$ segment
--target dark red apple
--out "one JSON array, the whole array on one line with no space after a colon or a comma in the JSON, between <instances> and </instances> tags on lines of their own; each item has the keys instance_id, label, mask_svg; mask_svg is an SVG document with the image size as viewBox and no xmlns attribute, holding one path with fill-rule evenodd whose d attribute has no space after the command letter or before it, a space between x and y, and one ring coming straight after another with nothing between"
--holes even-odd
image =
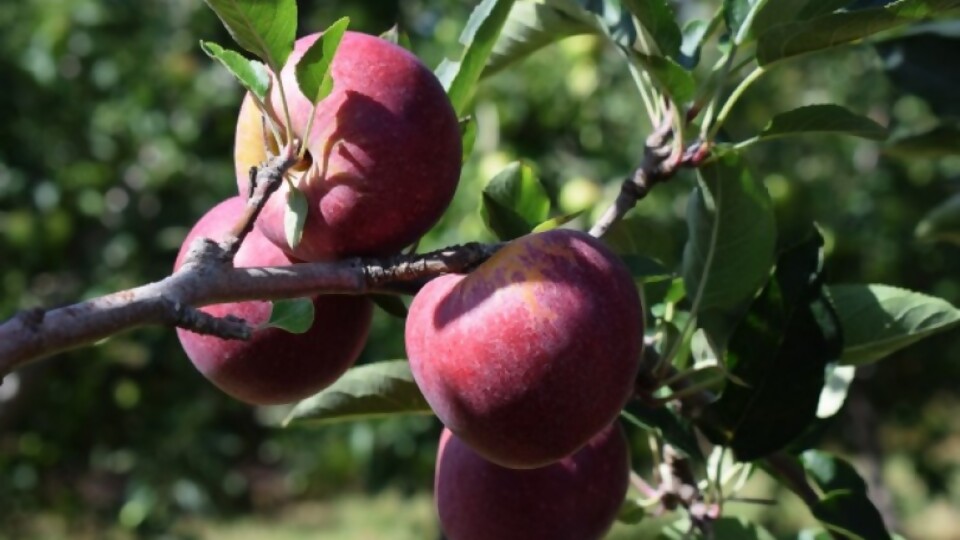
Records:
<instances>
[{"instance_id":1,"label":"dark red apple","mask_svg":"<svg viewBox=\"0 0 960 540\"><path fill-rule=\"evenodd\" d=\"M599 241L582 232L558 229L516 239L469 275L445 275L431 281L414 297L406 323L406 347L415 379L434 412L446 426L488 460L512 468L540 467L574 453L601 429L613 422L631 395L639 368L643 331L642 310L634 282L622 261Z\"/></svg>"},{"instance_id":2,"label":"dark red apple","mask_svg":"<svg viewBox=\"0 0 960 540\"><path fill-rule=\"evenodd\" d=\"M450 540L599 540L614 522L627 491L630 467L627 442L619 425L612 425L602 431L572 456L541 468L520 470L506 468L487 461L449 431L445 429L440 439L435 478L435 499L442 529Z\"/></svg>"},{"instance_id":3,"label":"dark red apple","mask_svg":"<svg viewBox=\"0 0 960 540\"><path fill-rule=\"evenodd\" d=\"M302 260L324 260L360 255L379 255L395 253L418 239L437 221L452 199L459 178L462 155L461 138L457 117L443 89L431 70L405 49L377 37L347 31L332 62L333 92L319 104L309 138L307 160L297 166L297 184L309 199L308 214L301 243L292 249L285 239L283 221L287 187L286 183L269 200L258 225L265 236L292 256ZM241 196L248 193L248 170L265 158L261 113L248 96L242 107L236 130L235 157ZM281 75L288 102L293 134L305 140L313 104L300 90L295 78L295 66L319 34L299 39ZM273 118L284 119L278 84L272 85L269 103Z\"/></svg>"},{"instance_id":4,"label":"dark red apple","mask_svg":"<svg viewBox=\"0 0 960 540\"><path fill-rule=\"evenodd\" d=\"M333 382L354 363L364 347L372 317L372 303L364 297L325 295L314 299L315 319L310 329L301 335L274 328L255 330L249 341L228 340L178 329L178 336L187 355L200 372L226 393L240 400L253 404L278 404L294 402L311 395ZM219 204L202 217L186 237L175 263L175 270L181 266L194 239L205 236L219 241L236 221L246 203L239 197L234 197ZM245 238L234 260L236 267L275 266L291 264L291 260L255 228ZM202 311L220 317L230 314L241 318L254 327L269 321L273 304L265 301L246 301L203 307Z\"/></svg>"}]
</instances>

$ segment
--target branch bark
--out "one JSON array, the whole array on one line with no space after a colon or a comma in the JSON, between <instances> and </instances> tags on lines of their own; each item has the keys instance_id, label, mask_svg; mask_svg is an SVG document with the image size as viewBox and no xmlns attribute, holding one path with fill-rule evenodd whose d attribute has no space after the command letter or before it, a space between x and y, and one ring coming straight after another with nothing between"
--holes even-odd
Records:
<instances>
[{"instance_id":1,"label":"branch bark","mask_svg":"<svg viewBox=\"0 0 960 540\"><path fill-rule=\"evenodd\" d=\"M420 280L446 273L467 272L499 250L500 244L471 243L417 255L399 255L382 259L357 259L320 263L305 263L281 267L235 268L230 265L209 264L202 261L185 265L176 273L160 281L60 308L48 310L36 309L22 312L0 325L0 376L28 362L95 342L120 332L148 325L178 326L226 338L245 339L252 330L242 321L234 318L216 319L199 312L196 308L217 303L251 300L271 300L313 296L319 294L345 294L396 293L395 284Z\"/></svg>"},{"instance_id":2,"label":"branch bark","mask_svg":"<svg viewBox=\"0 0 960 540\"><path fill-rule=\"evenodd\" d=\"M657 184L668 180L674 176L680 168L698 166L708 157L709 145L701 141L695 142L685 149L681 141L675 141L676 134L673 127L670 114L666 114L660 126L647 138L641 163L631 176L624 180L617 198L590 230L591 235L599 238L605 235L614 224L621 219Z\"/></svg>"}]
</instances>

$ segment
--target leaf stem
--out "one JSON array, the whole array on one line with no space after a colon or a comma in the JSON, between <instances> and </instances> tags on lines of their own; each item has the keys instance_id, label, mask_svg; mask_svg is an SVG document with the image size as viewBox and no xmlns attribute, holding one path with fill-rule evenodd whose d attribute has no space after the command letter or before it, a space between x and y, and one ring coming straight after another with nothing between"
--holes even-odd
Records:
<instances>
[{"instance_id":1,"label":"leaf stem","mask_svg":"<svg viewBox=\"0 0 960 540\"><path fill-rule=\"evenodd\" d=\"M744 92L767 71L761 66L757 66L754 70L743 79L727 99L719 113L709 132L708 140L712 140L725 122L732 109Z\"/></svg>"},{"instance_id":2,"label":"leaf stem","mask_svg":"<svg viewBox=\"0 0 960 540\"><path fill-rule=\"evenodd\" d=\"M279 89L285 123L285 143L293 140L293 134L291 120L286 92L283 83L281 75L278 73L276 74L278 89ZM301 146L301 152L300 157L302 157L303 148L306 148L306 143Z\"/></svg>"}]
</instances>

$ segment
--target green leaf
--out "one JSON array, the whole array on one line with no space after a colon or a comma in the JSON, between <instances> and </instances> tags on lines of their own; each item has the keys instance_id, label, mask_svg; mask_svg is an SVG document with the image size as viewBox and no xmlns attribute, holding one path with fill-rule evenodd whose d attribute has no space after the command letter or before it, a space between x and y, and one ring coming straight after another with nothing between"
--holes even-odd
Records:
<instances>
[{"instance_id":1,"label":"green leaf","mask_svg":"<svg viewBox=\"0 0 960 540\"><path fill-rule=\"evenodd\" d=\"M396 318L405 319L408 312L407 308L403 301L398 296L387 294L372 294L367 296L379 307L388 314Z\"/></svg>"},{"instance_id":2,"label":"green leaf","mask_svg":"<svg viewBox=\"0 0 960 540\"><path fill-rule=\"evenodd\" d=\"M647 514L646 510L637 500L628 497L622 503L616 519L618 522L630 525L635 525L643 521Z\"/></svg>"},{"instance_id":3,"label":"green leaf","mask_svg":"<svg viewBox=\"0 0 960 540\"><path fill-rule=\"evenodd\" d=\"M797 14L797 19L807 19L822 15L828 14L834 12L851 4L854 0L805 0L803 8ZM773 1L768 3L776 5L779 2Z\"/></svg>"},{"instance_id":4,"label":"green leaf","mask_svg":"<svg viewBox=\"0 0 960 540\"><path fill-rule=\"evenodd\" d=\"M793 468L804 471L809 479L815 483L818 491L825 494L809 506L814 516L828 529L834 532L834 535L817 534L811 531L811 535L801 535L801 538L831 538L837 536L844 538L866 540L882 540L891 538L884 525L882 517L867 495L867 485L854 468L847 462L826 452L812 450L808 450L799 457L783 456Z\"/></svg>"},{"instance_id":5,"label":"green leaf","mask_svg":"<svg viewBox=\"0 0 960 540\"><path fill-rule=\"evenodd\" d=\"M681 47L683 65L688 69L693 69L699 64L703 45L709 29L711 25L707 21L699 20L692 20L685 25L683 29L683 41Z\"/></svg>"},{"instance_id":6,"label":"green leaf","mask_svg":"<svg viewBox=\"0 0 960 540\"><path fill-rule=\"evenodd\" d=\"M860 365L874 362L920 340L954 328L960 323L960 311L945 300L899 288L883 285L834 285L829 287L829 293L840 318L845 337L845 346L841 360L841 364Z\"/></svg>"},{"instance_id":7,"label":"green leaf","mask_svg":"<svg viewBox=\"0 0 960 540\"><path fill-rule=\"evenodd\" d=\"M735 310L752 299L768 278L775 259L775 227L772 201L763 184L752 176L737 154L728 154L699 169L700 177L699 182L689 199L687 209L688 240L683 253L682 272L688 295L695 299L701 287L700 312L711 311L727 312Z\"/></svg>"},{"instance_id":8,"label":"green leaf","mask_svg":"<svg viewBox=\"0 0 960 540\"><path fill-rule=\"evenodd\" d=\"M589 23L575 18L554 6L555 1L537 2L520 0L515 2L509 14L498 39L488 58L483 75L488 76L512 64L549 45L567 37L596 32L595 27Z\"/></svg>"},{"instance_id":9,"label":"green leaf","mask_svg":"<svg viewBox=\"0 0 960 540\"><path fill-rule=\"evenodd\" d=\"M347 421L401 414L433 414L416 384L406 360L396 360L363 365L349 370L339 379L330 386L317 394L298 403L284 420L284 426L294 422L324 423L338 421Z\"/></svg>"},{"instance_id":10,"label":"green leaf","mask_svg":"<svg viewBox=\"0 0 960 540\"><path fill-rule=\"evenodd\" d=\"M884 149L885 153L901 158L933 159L951 156L960 156L960 129L953 126L942 125L923 133L899 137L891 141Z\"/></svg>"},{"instance_id":11,"label":"green leaf","mask_svg":"<svg viewBox=\"0 0 960 540\"><path fill-rule=\"evenodd\" d=\"M669 95L676 103L684 103L692 100L696 92L696 83L692 73L671 58L649 56L633 51L633 56L640 62L656 82L659 89Z\"/></svg>"},{"instance_id":12,"label":"green leaf","mask_svg":"<svg viewBox=\"0 0 960 540\"><path fill-rule=\"evenodd\" d=\"M818 450L809 450L804 452L799 456L802 465L811 479L815 481L821 491L826 492L841 490L846 490L856 493L867 494L867 485L853 466L848 462L830 453Z\"/></svg>"},{"instance_id":13,"label":"green leaf","mask_svg":"<svg viewBox=\"0 0 960 540\"><path fill-rule=\"evenodd\" d=\"M819 398L816 416L820 419L825 419L834 416L842 407L845 401L850 387L855 377L856 366L843 366L831 365L827 370L825 383Z\"/></svg>"},{"instance_id":14,"label":"green leaf","mask_svg":"<svg viewBox=\"0 0 960 540\"><path fill-rule=\"evenodd\" d=\"M543 232L557 228L558 228L580 216L584 212L581 211L554 217L542 222L531 231L536 233Z\"/></svg>"},{"instance_id":15,"label":"green leaf","mask_svg":"<svg viewBox=\"0 0 960 540\"><path fill-rule=\"evenodd\" d=\"M915 230L916 238L923 241L943 241L960 244L960 194L955 194L932 210L920 221Z\"/></svg>"},{"instance_id":16,"label":"green leaf","mask_svg":"<svg viewBox=\"0 0 960 540\"><path fill-rule=\"evenodd\" d=\"M348 17L344 17L331 24L302 56L296 66L296 76L298 84L304 95L311 99L312 104L316 104L329 95L333 88L334 83L330 69L334 56L343 36L346 31L350 21Z\"/></svg>"},{"instance_id":17,"label":"green leaf","mask_svg":"<svg viewBox=\"0 0 960 540\"><path fill-rule=\"evenodd\" d=\"M639 404L636 400L632 400L620 414L628 422L642 429L656 433L687 457L691 458L698 463L703 463L705 459L702 453L691 425L689 421L679 416L673 411L664 407L649 407Z\"/></svg>"},{"instance_id":18,"label":"green leaf","mask_svg":"<svg viewBox=\"0 0 960 540\"><path fill-rule=\"evenodd\" d=\"M266 98L271 81L268 70L262 62L249 60L235 51L225 49L216 43L208 41L201 41L200 44L203 51L212 58L217 60L237 78L241 85L262 101Z\"/></svg>"},{"instance_id":19,"label":"green leaf","mask_svg":"<svg viewBox=\"0 0 960 540\"><path fill-rule=\"evenodd\" d=\"M833 104L807 105L787 112L776 114L758 136L759 140L766 140L798 134L827 133L844 134L874 140L883 140L887 138L888 132L886 128L866 117L857 114L844 107Z\"/></svg>"},{"instance_id":20,"label":"green leaf","mask_svg":"<svg viewBox=\"0 0 960 540\"><path fill-rule=\"evenodd\" d=\"M890 540L891 537L884 524L881 514L865 494L846 490L831 491L811 508L812 514L827 528L851 540Z\"/></svg>"},{"instance_id":21,"label":"green leaf","mask_svg":"<svg viewBox=\"0 0 960 540\"><path fill-rule=\"evenodd\" d=\"M305 194L293 185L289 185L286 194L286 202L284 214L284 228L285 238L289 247L294 250L300 243L302 236L308 213L308 201Z\"/></svg>"},{"instance_id":22,"label":"green leaf","mask_svg":"<svg viewBox=\"0 0 960 540\"><path fill-rule=\"evenodd\" d=\"M824 301L822 286L822 237L816 232L807 240L779 256L774 274L761 293L751 304L746 316L731 336L726 360L727 368L732 378L743 383L727 385L719 400L710 405L706 412L713 421L703 428L713 441L730 447L739 461L751 461L780 450L802 434L815 419L827 364L838 357L842 350L837 321L831 317L832 310Z\"/></svg>"},{"instance_id":23,"label":"green leaf","mask_svg":"<svg viewBox=\"0 0 960 540\"><path fill-rule=\"evenodd\" d=\"M651 36L659 49L660 53L676 60L681 60L680 50L682 35L671 6L666 0L623 0L623 4L636 18L640 24Z\"/></svg>"},{"instance_id":24,"label":"green leaf","mask_svg":"<svg viewBox=\"0 0 960 540\"><path fill-rule=\"evenodd\" d=\"M274 73L279 73L293 49L296 34L297 14L296 0L204 0L207 4L218 16L232 37L241 47L257 56L267 64Z\"/></svg>"},{"instance_id":25,"label":"green leaf","mask_svg":"<svg viewBox=\"0 0 960 540\"><path fill-rule=\"evenodd\" d=\"M725 23L733 36L740 36L741 28L746 22L752 10L758 9L763 0L724 0L723 5ZM739 46L744 40L742 39L735 40ZM769 3L777 3L775 0L766 2Z\"/></svg>"},{"instance_id":26,"label":"green leaf","mask_svg":"<svg viewBox=\"0 0 960 540\"><path fill-rule=\"evenodd\" d=\"M264 325L267 327L279 328L291 333L298 334L304 333L310 329L314 321L314 305L313 300L306 298L297 298L299 299L281 300L273 301L272 309L269 321Z\"/></svg>"},{"instance_id":27,"label":"green leaf","mask_svg":"<svg viewBox=\"0 0 960 540\"><path fill-rule=\"evenodd\" d=\"M483 190L480 210L482 219L489 229L502 240L511 240L530 233L537 225L546 219L549 212L550 202L545 190L531 167L521 162L513 162L493 178Z\"/></svg>"},{"instance_id":28,"label":"green leaf","mask_svg":"<svg viewBox=\"0 0 960 540\"><path fill-rule=\"evenodd\" d=\"M746 540L775 540L775 537L768 531L761 526L748 520L743 517L722 517L713 522L712 527L713 535L715 539Z\"/></svg>"},{"instance_id":29,"label":"green leaf","mask_svg":"<svg viewBox=\"0 0 960 540\"><path fill-rule=\"evenodd\" d=\"M901 0L886 6L824 15L805 20L774 26L759 35L756 54L759 65L765 65L798 55L817 51L854 42L881 32L921 21L927 18L944 15L946 11L960 8L960 0Z\"/></svg>"},{"instance_id":30,"label":"green leaf","mask_svg":"<svg viewBox=\"0 0 960 540\"><path fill-rule=\"evenodd\" d=\"M462 162L466 163L472 153L472 151L476 141L477 131L477 123L473 116L469 116L460 120L459 124L461 132L462 144Z\"/></svg>"},{"instance_id":31,"label":"green leaf","mask_svg":"<svg viewBox=\"0 0 960 540\"><path fill-rule=\"evenodd\" d=\"M803 10L810 0L767 0L759 9L754 18L752 33L754 36L758 35L773 26L782 24L804 18L798 14ZM833 0L815 0L815 3L826 3Z\"/></svg>"},{"instance_id":32,"label":"green leaf","mask_svg":"<svg viewBox=\"0 0 960 540\"><path fill-rule=\"evenodd\" d=\"M654 278L666 278L672 274L668 269L653 258L642 255L631 255L621 255L621 260L625 263L634 279L643 280Z\"/></svg>"},{"instance_id":33,"label":"green leaf","mask_svg":"<svg viewBox=\"0 0 960 540\"><path fill-rule=\"evenodd\" d=\"M482 72L511 10L515 0L483 0L474 10L459 40L465 48L459 61L444 61L437 71L437 75L447 92L456 112L460 115L465 111Z\"/></svg>"},{"instance_id":34,"label":"green leaf","mask_svg":"<svg viewBox=\"0 0 960 540\"><path fill-rule=\"evenodd\" d=\"M399 25L397 23L378 37L399 46L407 50L412 50L412 46L408 34L400 30Z\"/></svg>"},{"instance_id":35,"label":"green leaf","mask_svg":"<svg viewBox=\"0 0 960 540\"><path fill-rule=\"evenodd\" d=\"M665 267L672 268L679 262L678 254L682 240L679 234L668 224L641 214L635 209L627 213L625 217L614 224L603 237L603 241L621 256L638 255L653 259Z\"/></svg>"}]
</instances>

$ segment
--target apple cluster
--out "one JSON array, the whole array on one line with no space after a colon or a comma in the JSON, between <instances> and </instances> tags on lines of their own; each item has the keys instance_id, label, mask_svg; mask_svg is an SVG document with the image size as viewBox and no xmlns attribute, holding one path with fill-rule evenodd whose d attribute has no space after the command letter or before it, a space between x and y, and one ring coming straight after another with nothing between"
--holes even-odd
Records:
<instances>
[{"instance_id":1,"label":"apple cluster","mask_svg":"<svg viewBox=\"0 0 960 540\"><path fill-rule=\"evenodd\" d=\"M436 459L435 493L441 525L449 539L599 539L612 524L626 491L629 468L628 444L616 418L631 395L638 372L643 332L642 308L633 280L622 261L598 240L580 231L557 229L517 238L468 275L446 275L430 280L412 300L404 337L413 375L424 396L445 427ZM221 239L233 225L246 201L250 168L263 162L271 148L270 122L308 143L303 160L293 167L291 177L269 200L233 260L237 267L271 266L397 253L432 228L452 199L460 173L462 153L458 119L438 79L413 54L380 38L347 31L332 62L333 92L316 107L298 89L294 67L319 34L300 39L281 73L286 105L276 83L261 106L247 96L238 117L234 155L239 195L215 206L190 230L175 264L179 269L194 238ZM273 304L257 300L205 307L207 314L240 316L256 329L249 341L233 341L177 330L185 352L201 373L229 395L252 404L291 403L318 392L341 376L360 355L370 328L373 304L364 296L328 295L314 297L315 319L310 329L300 335L262 326L269 320ZM308 212L300 243L288 245L284 230L286 191L295 185L306 197Z\"/></svg>"}]
</instances>

